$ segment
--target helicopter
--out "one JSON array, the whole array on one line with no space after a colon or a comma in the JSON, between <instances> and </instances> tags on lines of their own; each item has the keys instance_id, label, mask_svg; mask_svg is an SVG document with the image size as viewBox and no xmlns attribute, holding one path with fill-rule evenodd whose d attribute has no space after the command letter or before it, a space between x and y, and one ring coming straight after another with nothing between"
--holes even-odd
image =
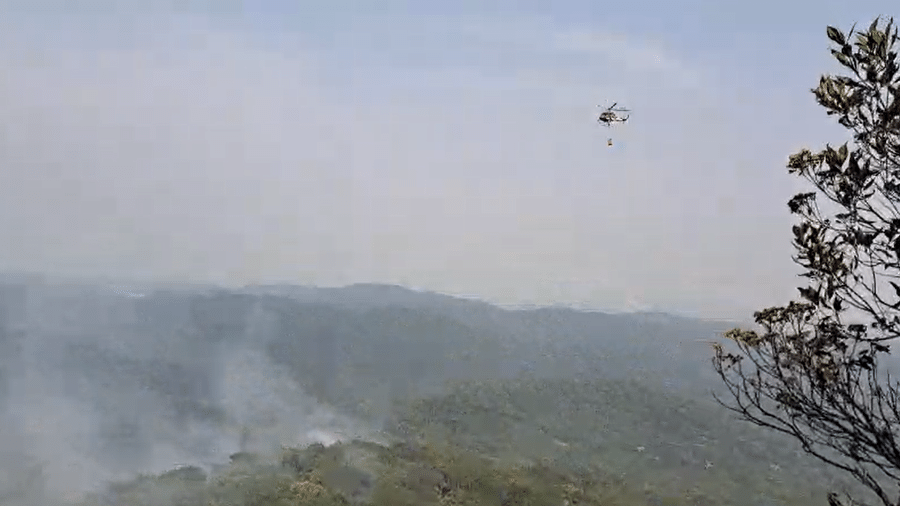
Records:
<instances>
[{"instance_id":1,"label":"helicopter","mask_svg":"<svg viewBox=\"0 0 900 506\"><path fill-rule=\"evenodd\" d=\"M630 112L630 109L621 108L617 108L617 103L613 103L610 107L606 108L598 117L598 123L602 123L609 128L614 123L625 123L630 117L630 115L622 117L617 113Z\"/></svg>"},{"instance_id":2,"label":"helicopter","mask_svg":"<svg viewBox=\"0 0 900 506\"><path fill-rule=\"evenodd\" d=\"M626 113L631 111L629 109L621 108L617 108L617 102L614 102L611 106L607 108L602 112L600 114L597 121L607 127L611 127L615 123L626 123L630 117L630 114L626 116L620 116L619 113ZM612 138L608 138L608 146L613 146Z\"/></svg>"}]
</instances>

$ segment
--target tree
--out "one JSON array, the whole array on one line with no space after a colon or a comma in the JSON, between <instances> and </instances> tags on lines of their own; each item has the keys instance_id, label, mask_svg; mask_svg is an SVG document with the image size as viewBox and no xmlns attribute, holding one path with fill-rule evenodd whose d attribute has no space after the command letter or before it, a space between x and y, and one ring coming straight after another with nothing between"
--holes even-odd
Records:
<instances>
[{"instance_id":1,"label":"tree","mask_svg":"<svg viewBox=\"0 0 900 506\"><path fill-rule=\"evenodd\" d=\"M900 385L891 376L890 342L900 336L900 79L898 74L897 31L891 19L883 26L877 17L867 31L845 33L834 27L826 28L832 54L842 67L842 75L823 75L813 93L820 105L850 132L851 139L838 147L827 146L816 154L805 149L789 157L787 171L810 182L814 191L797 194L787 203L791 213L800 218L793 228L796 263L802 268L806 286L799 287L800 299L785 306L764 309L753 314L759 330L734 329L726 333L727 342L716 345L713 364L728 391L715 400L753 424L790 435L801 443L804 450L822 461L848 473L875 494L884 505L900 505ZM833 506L841 502L833 491L827 498Z\"/></svg>"}]
</instances>

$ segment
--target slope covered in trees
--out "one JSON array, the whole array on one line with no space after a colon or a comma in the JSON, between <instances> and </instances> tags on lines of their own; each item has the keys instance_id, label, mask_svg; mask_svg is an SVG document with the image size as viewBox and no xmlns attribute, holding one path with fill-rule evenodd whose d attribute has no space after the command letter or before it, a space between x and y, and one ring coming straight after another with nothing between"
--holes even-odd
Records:
<instances>
[{"instance_id":1,"label":"slope covered in trees","mask_svg":"<svg viewBox=\"0 0 900 506\"><path fill-rule=\"evenodd\" d=\"M116 290L91 284L6 283L4 301L20 316L5 319L3 373L11 380L4 394L4 419L13 438L0 438L3 453L20 457L2 460L16 479L0 486L49 491L76 467L84 470L83 483L125 479L137 473L159 474L162 481L215 494L222 481L254 479L288 491L298 478L292 475L241 474L212 478L236 454L268 458L283 447L358 438L385 451L396 443L447 445L468 456L473 473L524 473L528 476L601 476L609 494L654 501L677 497L685 505L701 496L721 500L733 497L793 503L834 483L781 439L739 428L708 398L707 389L715 385L708 363L708 348L695 340L714 337L729 325L657 314L607 314L552 308L512 311L479 302L385 286L353 286L340 289L297 288L229 290L181 287ZM192 474L164 474L179 464L195 466L204 473L201 481ZM36 419L54 428L52 436L29 433ZM149 504L133 494L118 504ZM144 478L137 490L152 489L153 478ZM35 399L53 399L52 410ZM381 469L397 480L398 469Z\"/></svg>"}]
</instances>

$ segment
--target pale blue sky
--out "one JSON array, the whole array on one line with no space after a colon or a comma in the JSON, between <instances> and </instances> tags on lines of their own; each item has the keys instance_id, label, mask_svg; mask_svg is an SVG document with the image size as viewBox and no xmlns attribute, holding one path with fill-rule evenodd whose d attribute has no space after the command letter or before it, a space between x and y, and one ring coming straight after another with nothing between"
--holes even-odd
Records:
<instances>
[{"instance_id":1,"label":"pale blue sky","mask_svg":"<svg viewBox=\"0 0 900 506\"><path fill-rule=\"evenodd\" d=\"M307 283L392 282L454 293L477 295L498 302L585 303L604 308L652 307L711 316L745 317L762 306L785 302L795 291L786 200L798 188L782 167L790 151L843 140L840 129L817 107L809 91L822 72L832 70L825 25L868 24L876 14L890 14L891 2L783 2L391 1L273 2L72 2L33 0L0 3L0 105L6 113L0 125L0 235L0 267L247 283L278 280ZM632 122L608 131L595 123L596 105L613 101L634 108Z\"/></svg>"}]
</instances>

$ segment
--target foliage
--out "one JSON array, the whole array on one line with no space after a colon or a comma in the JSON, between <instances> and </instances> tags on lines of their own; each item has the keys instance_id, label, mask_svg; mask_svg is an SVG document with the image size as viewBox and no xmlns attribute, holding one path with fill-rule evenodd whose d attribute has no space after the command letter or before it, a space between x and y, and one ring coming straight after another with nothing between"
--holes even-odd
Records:
<instances>
[{"instance_id":1,"label":"foliage","mask_svg":"<svg viewBox=\"0 0 900 506\"><path fill-rule=\"evenodd\" d=\"M813 93L818 103L850 132L852 139L836 148L828 144L819 153L804 149L788 158L787 170L812 184L814 191L797 194L787 204L800 221L793 229L797 262L809 284L798 289L803 300L757 312L754 316L762 331L734 329L725 335L731 339L727 349L718 344L713 363L734 402L719 401L751 423L796 437L803 449L828 464L849 474L873 492L884 505L900 504L900 441L897 436L900 389L890 376L889 342L900 335L900 209L900 60L897 53L898 34L892 19L884 25L877 17L866 31L844 33L833 26L826 29L834 57L843 68L844 75L823 75ZM838 503L836 493L828 501Z\"/></svg>"},{"instance_id":2,"label":"foliage","mask_svg":"<svg viewBox=\"0 0 900 506\"><path fill-rule=\"evenodd\" d=\"M266 361L256 365L278 386L322 386L324 400L344 398L349 406L376 399L378 384L440 384L440 392L421 387L409 404L394 404L384 418L405 428L387 438L394 445L358 442L290 449L278 457L236 452L223 472L216 463L207 473L188 467L115 485L90 505L139 505L360 504L443 504L552 503L653 505L728 504L739 506L814 504L809 498L832 485L820 468L795 453L786 438L768 437L748 424L733 424L720 407L672 387L660 388L665 378L705 387L699 354L686 343L722 325L658 315L613 315L554 308L510 312L480 302L427 301L430 295L395 291L402 304L370 307L371 294L353 299L353 287L333 290L334 300L297 302L281 297L233 298L218 294L179 297L150 295L130 302L141 316L140 324L119 322L108 328L92 305L50 333L61 349L46 348L47 364L63 369L72 394L102 408L101 444L136 458L151 451L155 433L176 442L194 426L212 427L237 440L244 427L265 432L271 404L255 402L239 418L216 399L220 371L214 358L235 347L242 360L268 347L276 367ZM42 474L36 471L8 477L11 490L38 489L53 473ZM311 420L285 411L276 422L302 435ZM122 412L122 391L149 401L144 412ZM194 443L196 462L218 461L207 443ZM171 419L172 427L152 433L146 425ZM114 346L92 337L91 333L116 336ZM443 381L467 376L448 391ZM100 323L83 332L83 319ZM238 449L251 450L241 435ZM289 402L308 402L302 394ZM0 490L7 488L0 471Z\"/></svg>"},{"instance_id":3,"label":"foliage","mask_svg":"<svg viewBox=\"0 0 900 506\"><path fill-rule=\"evenodd\" d=\"M824 497L827 488L849 486L804 457L798 446L785 438L768 436L751 424L736 424L716 404L697 401L648 388L637 381L532 381L459 383L449 394L417 401L404 421L414 435L430 440L445 441L507 464L549 462L555 467L602 476L610 483L622 477L630 490L638 487L653 497L685 497L692 492L715 498L717 503L754 505L766 499L804 505L807 497ZM715 464L707 469L705 463Z\"/></svg>"},{"instance_id":4,"label":"foliage","mask_svg":"<svg viewBox=\"0 0 900 506\"><path fill-rule=\"evenodd\" d=\"M287 449L273 457L245 453L233 455L229 467L205 477L198 468L183 468L154 477L147 476L112 487L108 503L124 506L142 505L199 504L227 506L318 504L322 505L537 504L633 505L662 504L677 506L704 504L758 505L766 497L770 504L812 505L818 472L801 473L810 466L776 441L757 448L758 435L749 425L740 430L716 419L715 404L704 405L648 389L635 382L520 381L458 383L450 395L430 397L414 403L404 419L415 435L388 445L359 441ZM768 465L774 459L785 468L774 473ZM715 467L704 469L704 461L715 461ZM100 506L100 500L83 506Z\"/></svg>"}]
</instances>

